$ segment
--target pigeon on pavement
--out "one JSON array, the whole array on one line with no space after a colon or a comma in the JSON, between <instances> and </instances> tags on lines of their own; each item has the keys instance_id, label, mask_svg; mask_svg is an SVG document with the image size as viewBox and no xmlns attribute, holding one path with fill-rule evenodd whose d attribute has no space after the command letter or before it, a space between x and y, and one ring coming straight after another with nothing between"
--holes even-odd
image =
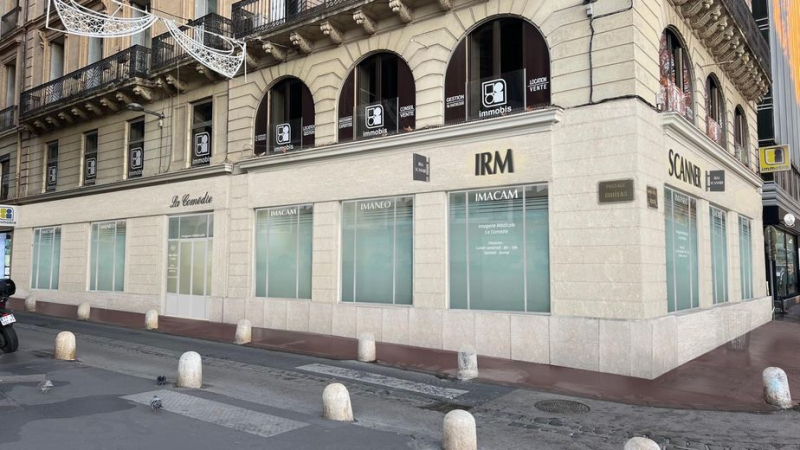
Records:
<instances>
[{"instance_id":1,"label":"pigeon on pavement","mask_svg":"<svg viewBox=\"0 0 800 450\"><path fill-rule=\"evenodd\" d=\"M156 413L163 407L162 402L162 400L156 395L154 395L150 402L150 406L153 412Z\"/></svg>"},{"instance_id":2,"label":"pigeon on pavement","mask_svg":"<svg viewBox=\"0 0 800 450\"><path fill-rule=\"evenodd\" d=\"M162 375L159 375L157 378L157 384L158 386L162 386L166 384L166 377Z\"/></svg>"},{"instance_id":3,"label":"pigeon on pavement","mask_svg":"<svg viewBox=\"0 0 800 450\"><path fill-rule=\"evenodd\" d=\"M45 380L39 383L38 386L42 393L47 393L50 389L54 387L53 383L49 380L45 379Z\"/></svg>"}]
</instances>

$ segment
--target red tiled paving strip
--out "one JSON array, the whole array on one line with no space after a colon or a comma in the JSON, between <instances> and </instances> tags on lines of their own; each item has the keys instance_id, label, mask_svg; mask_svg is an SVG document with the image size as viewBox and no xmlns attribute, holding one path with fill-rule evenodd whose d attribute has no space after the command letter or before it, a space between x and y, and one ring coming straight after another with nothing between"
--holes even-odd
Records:
<instances>
[{"instance_id":1,"label":"red tiled paving strip","mask_svg":"<svg viewBox=\"0 0 800 450\"><path fill-rule=\"evenodd\" d=\"M741 351L722 346L655 379L651 380L489 357L479 357L480 381L580 397L641 405L691 409L739 411L774 411L762 398L761 372L766 367L777 366L786 370L796 400L800 387L800 358L796 356L800 343L800 323L788 321L769 323L751 332L748 346ZM253 347L339 359L355 359L357 352L357 339L309 333L253 328ZM456 352L384 343L377 343L377 350L381 364L454 377L457 370ZM159 332L225 342L232 342L236 325L159 316ZM142 329L144 321L143 314L93 308L90 321ZM69 318L76 317L77 307L38 301L37 311L43 314ZM8 308L22 310L23 302L13 298ZM800 306L794 312L800 315Z\"/></svg>"}]
</instances>

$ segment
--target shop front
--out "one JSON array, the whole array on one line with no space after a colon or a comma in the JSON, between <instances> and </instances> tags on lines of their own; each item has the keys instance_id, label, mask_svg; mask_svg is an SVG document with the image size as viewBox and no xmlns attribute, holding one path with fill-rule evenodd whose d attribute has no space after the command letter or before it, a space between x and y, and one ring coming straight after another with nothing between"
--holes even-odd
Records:
<instances>
[{"instance_id":1,"label":"shop front","mask_svg":"<svg viewBox=\"0 0 800 450\"><path fill-rule=\"evenodd\" d=\"M793 211L793 208L775 205L767 206L768 199L771 197L765 186L764 226L764 249L766 265L766 278L774 300L774 304L778 311L785 312L792 306L800 303L800 287L798 273L798 244L799 232L792 220L800 211Z\"/></svg>"},{"instance_id":2,"label":"shop front","mask_svg":"<svg viewBox=\"0 0 800 450\"><path fill-rule=\"evenodd\" d=\"M228 166L194 179L171 178L120 191L94 187L87 193L44 194L23 205L13 247L14 277L21 294L37 300L143 313L152 308L168 316L231 323L247 318L255 327L350 337L369 331L381 342L456 351L469 344L483 355L648 378L655 377L769 320L770 308L760 250L760 180L675 114L665 116L664 141L643 145L636 135L589 136L579 131L589 123L614 124L616 130L633 128L642 115L662 116L631 99L627 116L603 104L575 112L549 108L504 118L356 142L241 161L236 173ZM787 296L797 292L795 237L775 232L776 277Z\"/></svg>"}]
</instances>

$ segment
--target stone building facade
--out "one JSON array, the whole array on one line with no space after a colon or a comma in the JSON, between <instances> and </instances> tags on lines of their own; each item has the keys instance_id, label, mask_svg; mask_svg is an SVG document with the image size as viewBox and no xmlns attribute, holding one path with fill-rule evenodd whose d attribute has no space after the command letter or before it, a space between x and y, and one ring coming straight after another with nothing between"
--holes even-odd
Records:
<instances>
[{"instance_id":1,"label":"stone building facade","mask_svg":"<svg viewBox=\"0 0 800 450\"><path fill-rule=\"evenodd\" d=\"M601 0L596 2L527 0L253 1L214 5L151 0L155 14L197 17L188 33L206 30L247 40L246 68L230 81L199 65L158 29L139 48L130 37L97 42L44 29L41 15L31 14L19 34L21 78L20 113L10 149L16 181L10 199L19 206L19 224L13 231L11 273L22 295L45 301L140 312L153 308L163 314L228 323L247 317L257 327L353 337L371 331L382 342L451 350L473 344L479 354L647 378L656 377L770 320L771 303L765 282L761 214L761 180L756 170L756 103L770 85L769 57L745 2L738 0ZM63 53L64 73L51 61ZM90 1L97 11L112 6ZM211 34L202 42L220 45Z\"/></svg>"}]
</instances>

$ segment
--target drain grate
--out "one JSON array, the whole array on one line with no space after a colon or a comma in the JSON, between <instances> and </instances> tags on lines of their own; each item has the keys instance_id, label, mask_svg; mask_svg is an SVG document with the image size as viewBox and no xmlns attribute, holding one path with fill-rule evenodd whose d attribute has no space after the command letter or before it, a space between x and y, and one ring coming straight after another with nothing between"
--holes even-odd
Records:
<instances>
[{"instance_id":1,"label":"drain grate","mask_svg":"<svg viewBox=\"0 0 800 450\"><path fill-rule=\"evenodd\" d=\"M534 406L538 410L551 413L570 414L581 414L588 413L591 409L586 405L580 402L565 400L544 400L535 403Z\"/></svg>"}]
</instances>

